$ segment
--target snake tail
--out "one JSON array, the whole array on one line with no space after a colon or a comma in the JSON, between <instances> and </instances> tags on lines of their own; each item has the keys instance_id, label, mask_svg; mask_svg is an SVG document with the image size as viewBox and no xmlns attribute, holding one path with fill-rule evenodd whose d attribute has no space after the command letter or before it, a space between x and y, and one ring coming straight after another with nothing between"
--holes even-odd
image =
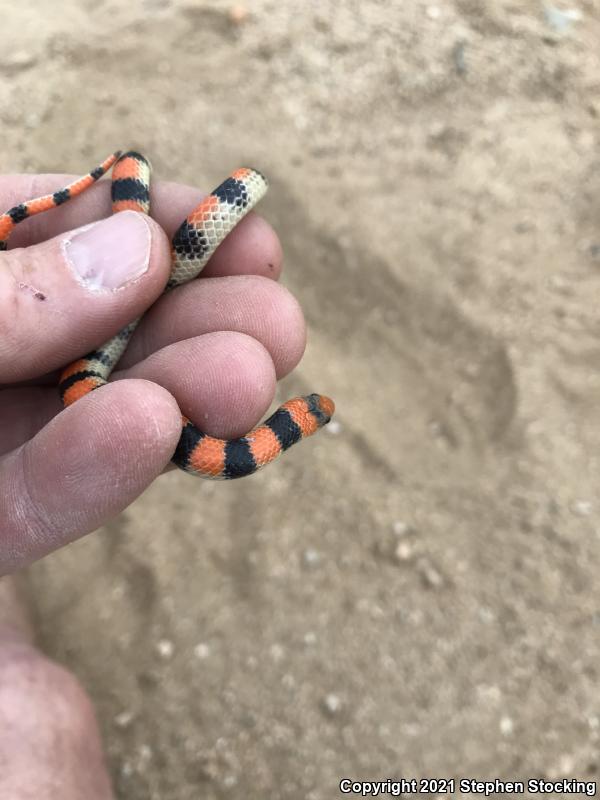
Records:
<instances>
[{"instance_id":1,"label":"snake tail","mask_svg":"<svg viewBox=\"0 0 600 800\"><path fill-rule=\"evenodd\" d=\"M100 164L87 174L77 179L70 184L53 193L23 202L11 208L0 216L0 252L7 249L8 239L17 224L30 217L56 207L81 194L104 175L115 163L120 155L120 150L109 156Z\"/></svg>"},{"instance_id":2,"label":"snake tail","mask_svg":"<svg viewBox=\"0 0 600 800\"><path fill-rule=\"evenodd\" d=\"M329 422L334 411L334 404L329 398L316 394L290 399L262 424L243 437L227 440L206 435L185 417L182 435L172 460L179 467L185 471L214 479L235 479L250 475L273 461L295 443L311 435Z\"/></svg>"}]
</instances>

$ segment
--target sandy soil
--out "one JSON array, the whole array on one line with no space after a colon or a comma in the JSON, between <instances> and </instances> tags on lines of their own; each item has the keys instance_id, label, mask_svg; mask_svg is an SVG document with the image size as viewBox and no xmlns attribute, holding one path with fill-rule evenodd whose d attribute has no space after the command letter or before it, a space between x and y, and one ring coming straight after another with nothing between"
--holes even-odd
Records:
<instances>
[{"instance_id":1,"label":"sandy soil","mask_svg":"<svg viewBox=\"0 0 600 800\"><path fill-rule=\"evenodd\" d=\"M0 1L6 46L0 56L1 169L82 172L115 146L137 147L149 154L160 177L209 187L234 165L250 161L273 179L263 213L280 233L286 253L285 282L303 302L310 328L310 343L302 366L282 387L281 395L314 388L337 399L337 424L271 470L240 483L211 485L171 473L98 534L47 559L30 571L39 634L46 649L80 676L97 704L119 798L130 800L335 799L340 777L600 777L600 597L595 583L600 565L600 316L600 10L595 0L570 0L579 20L548 15L536 0L359 0L294 3L258 0L233 10L227 2L62 0L59 6Z\"/></svg>"}]
</instances>

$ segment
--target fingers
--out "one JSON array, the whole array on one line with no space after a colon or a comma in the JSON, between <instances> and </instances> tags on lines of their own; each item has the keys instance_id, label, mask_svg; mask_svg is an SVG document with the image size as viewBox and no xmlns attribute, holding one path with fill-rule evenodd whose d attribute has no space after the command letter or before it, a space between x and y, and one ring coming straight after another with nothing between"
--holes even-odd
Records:
<instances>
[{"instance_id":1,"label":"fingers","mask_svg":"<svg viewBox=\"0 0 600 800\"><path fill-rule=\"evenodd\" d=\"M138 380L119 380L92 393L57 416L28 443L5 456L0 465L0 575L15 570L90 531L131 503L167 465L181 433L181 409L206 431L221 436L238 436L254 426L271 402L275 386L275 374L270 356L255 339L239 334L222 332L179 343L155 354L129 372L154 378L160 374L163 385L176 387L177 400L156 384ZM181 375L178 361L203 363L203 375Z\"/></svg>"},{"instance_id":2,"label":"fingers","mask_svg":"<svg viewBox=\"0 0 600 800\"><path fill-rule=\"evenodd\" d=\"M306 342L305 322L299 305L291 293L279 284L257 276L234 276L193 282L161 298L144 317L120 363L120 368L128 368L160 349L175 342L218 331L234 331L256 338L270 354L278 380L292 371L302 357Z\"/></svg>"},{"instance_id":3,"label":"fingers","mask_svg":"<svg viewBox=\"0 0 600 800\"><path fill-rule=\"evenodd\" d=\"M116 378L139 378L160 383L175 396L182 413L193 421L201 430L214 436L228 438L243 435L253 428L271 404L275 393L276 377L272 359L263 346L253 338L233 332L221 331L181 342L161 349L130 369L117 373Z\"/></svg>"},{"instance_id":4,"label":"fingers","mask_svg":"<svg viewBox=\"0 0 600 800\"><path fill-rule=\"evenodd\" d=\"M268 223L255 213L250 213L236 228L219 248L203 272L203 276L215 276L239 274L254 274L278 280L282 267L282 252L278 237ZM16 229L10 240L11 247L23 247L38 243L64 232L109 215L111 211L110 192L110 181L102 180L76 199L48 212L24 221ZM151 190L152 216L166 232L170 239L179 225L205 194L191 187L168 182L153 182ZM72 175L0 176L0 212L26 199L54 191L73 179Z\"/></svg>"},{"instance_id":5,"label":"fingers","mask_svg":"<svg viewBox=\"0 0 600 800\"><path fill-rule=\"evenodd\" d=\"M120 369L127 369L168 345L222 330L239 333L257 340L268 353L272 363L270 368L279 379L291 372L302 356L305 345L305 327L301 310L292 295L277 283L255 276L241 276L194 282L164 297L144 318L119 365ZM62 409L56 385L59 377L56 373L49 377L47 386L23 386L0 391L0 454L8 452L29 439ZM204 352L197 361L184 349L171 348L172 368L184 376L191 374L205 378ZM254 390L254 369L252 365L249 384L244 389L246 399L239 407L252 409L250 399ZM225 422L225 431L243 430L247 417L237 419L233 416ZM261 415L263 404L261 400L255 414ZM227 377L231 370L227 365L222 373ZM230 338L231 347L235 349L235 338ZM156 380L160 385L162 376L157 375ZM218 430L206 430L217 436ZM178 388L172 387L176 397Z\"/></svg>"},{"instance_id":6,"label":"fingers","mask_svg":"<svg viewBox=\"0 0 600 800\"><path fill-rule=\"evenodd\" d=\"M27 444L0 460L0 575L13 571L95 529L107 519L124 509L160 474L173 452L181 432L181 416L174 398L160 386L142 381L119 381L87 396L55 418Z\"/></svg>"},{"instance_id":7,"label":"fingers","mask_svg":"<svg viewBox=\"0 0 600 800\"><path fill-rule=\"evenodd\" d=\"M280 347L280 356L271 352L254 336L230 331L216 332L188 339L150 353L148 358L141 358L133 368L118 371L114 376L115 380L132 377L153 381L169 390L181 406L182 411L207 433L216 436L232 437L246 433L259 422L273 399L277 372L283 363L293 366L286 349ZM0 393L0 454L9 452L30 439L62 409L56 386L41 387L33 386L7 389ZM271 287L277 285L256 278Z\"/></svg>"},{"instance_id":8,"label":"fingers","mask_svg":"<svg viewBox=\"0 0 600 800\"><path fill-rule=\"evenodd\" d=\"M11 250L0 255L0 384L25 380L60 367L111 337L126 324L137 317L161 294L170 270L170 250L167 238L158 224L144 215L127 211L24 249Z\"/></svg>"}]
</instances>

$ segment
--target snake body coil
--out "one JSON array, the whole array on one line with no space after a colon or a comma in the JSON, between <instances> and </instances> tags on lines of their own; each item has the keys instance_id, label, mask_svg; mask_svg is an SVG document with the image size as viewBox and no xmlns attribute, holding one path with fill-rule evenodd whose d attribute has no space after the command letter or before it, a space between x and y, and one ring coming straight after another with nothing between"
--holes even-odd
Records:
<instances>
[{"instance_id":1,"label":"snake body coil","mask_svg":"<svg viewBox=\"0 0 600 800\"><path fill-rule=\"evenodd\" d=\"M172 459L176 465L187 472L209 479L232 479L249 475L272 461L293 444L310 435L329 422L334 410L334 403L324 395L313 394L289 400L261 425L243 437L227 440L216 438L203 433L186 417L182 417L182 434ZM256 170L242 167L234 172L194 208L177 230L172 240L172 267L165 293L197 277L222 241L265 194L267 187L266 179ZM16 224L29 217L58 206L82 193L114 165L111 190L113 213L128 210L150 213L150 164L144 156L134 152L116 152L91 172L52 194L21 203L0 216L0 250L6 250L8 239ZM60 377L59 388L65 407L106 383L126 348L130 338L140 320L136 319L110 340L66 368Z\"/></svg>"}]
</instances>

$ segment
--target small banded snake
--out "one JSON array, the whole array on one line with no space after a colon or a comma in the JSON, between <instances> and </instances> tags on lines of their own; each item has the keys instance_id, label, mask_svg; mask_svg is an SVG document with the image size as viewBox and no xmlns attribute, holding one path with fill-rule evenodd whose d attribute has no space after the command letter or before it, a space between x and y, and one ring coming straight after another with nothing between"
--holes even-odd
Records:
<instances>
[{"instance_id":1,"label":"small banded snake","mask_svg":"<svg viewBox=\"0 0 600 800\"><path fill-rule=\"evenodd\" d=\"M329 422L334 411L333 400L315 393L287 401L262 424L244 436L227 440L210 436L202 432L187 417L182 417L182 434L172 459L177 466L187 472L207 479L232 479L246 476L265 466L298 441L309 436ZM264 195L267 189L266 180L257 170L240 167L193 209L177 230L172 240L172 267L165 293L197 277L222 241ZM91 172L52 194L26 201L0 215L0 250L6 250L9 237L16 225L28 217L52 209L79 195L113 167L111 191L113 213L128 210L150 213L150 163L137 152L116 153L106 159ZM136 319L111 339L66 368L60 377L59 388L65 407L107 383L140 320Z\"/></svg>"}]
</instances>

